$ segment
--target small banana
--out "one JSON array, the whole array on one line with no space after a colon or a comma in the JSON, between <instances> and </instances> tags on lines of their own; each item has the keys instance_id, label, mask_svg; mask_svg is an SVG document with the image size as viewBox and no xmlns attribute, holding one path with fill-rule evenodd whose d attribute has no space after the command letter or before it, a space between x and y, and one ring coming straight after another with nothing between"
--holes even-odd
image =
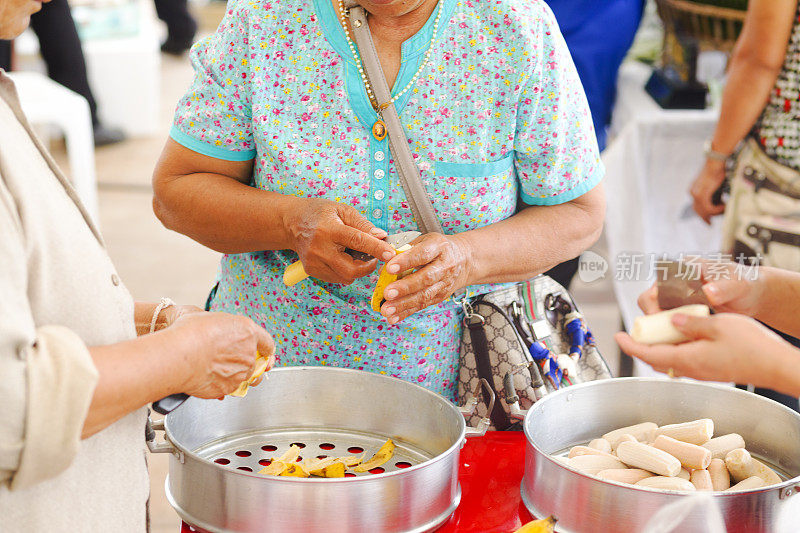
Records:
<instances>
[{"instance_id":1,"label":"small banana","mask_svg":"<svg viewBox=\"0 0 800 533\"><path fill-rule=\"evenodd\" d=\"M545 519L535 520L528 523L519 528L515 533L553 533L557 519L552 516Z\"/></svg>"},{"instance_id":2,"label":"small banana","mask_svg":"<svg viewBox=\"0 0 800 533\"><path fill-rule=\"evenodd\" d=\"M413 269L399 274L389 274L384 266L380 269L379 278L370 301L371 307L375 312L380 313L381 307L385 300L383 296L385 288L390 284L408 274L412 272ZM411 245L407 244L395 249L398 254L411 249Z\"/></svg>"}]
</instances>

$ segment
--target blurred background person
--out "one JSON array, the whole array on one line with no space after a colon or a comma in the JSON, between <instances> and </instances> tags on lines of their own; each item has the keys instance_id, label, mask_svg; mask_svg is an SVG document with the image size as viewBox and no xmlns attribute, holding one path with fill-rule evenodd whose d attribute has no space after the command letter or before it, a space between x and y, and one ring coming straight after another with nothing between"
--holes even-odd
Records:
<instances>
[{"instance_id":1,"label":"blurred background person","mask_svg":"<svg viewBox=\"0 0 800 533\"><path fill-rule=\"evenodd\" d=\"M607 139L607 127L610 123L616 92L617 75L621 64L632 44L644 11L645 0L546 0L556 18L573 59L586 94L595 128L599 150L604 150ZM546 273L567 288L578 269L579 256L553 268Z\"/></svg>"},{"instance_id":2,"label":"blurred background person","mask_svg":"<svg viewBox=\"0 0 800 533\"><path fill-rule=\"evenodd\" d=\"M48 74L51 79L84 97L88 102L91 114L95 146L102 146L123 141L126 137L121 130L104 125L99 119L97 103L93 94L88 80L85 59L77 29L67 0L52 0L42 4L42 9L31 16L30 25L37 36L42 57L46 65ZM12 71L12 40L0 40L0 69Z\"/></svg>"},{"instance_id":3,"label":"blurred background person","mask_svg":"<svg viewBox=\"0 0 800 533\"><path fill-rule=\"evenodd\" d=\"M728 67L728 77L721 102L720 117L713 135L706 144L706 162L690 188L694 211L708 224L713 217L725 212L726 216L723 232L723 252L746 258L762 253L739 239L737 227L745 223L742 201L730 202L727 208L716 193L725 182L727 162L735 157L738 169L732 181L732 191L756 191L762 186L768 189L781 189L770 180L787 175L789 180L800 180L800 38L800 3L796 0L750 0L745 21ZM777 195L760 197L749 206L757 206L767 218L786 208L787 196L772 205ZM757 169L762 167L766 159L771 170L764 170L762 185L756 186L742 177L741 170L752 163ZM800 411L797 397L788 396L765 389L755 391ZM791 223L784 229L791 230L793 225L800 232L800 218L791 216L783 220ZM800 341L781 330L783 337L796 346L800 346ZM731 198L742 198L738 193L732 192ZM778 266L790 268L792 261ZM734 152L740 145L742 149L734 157ZM773 254L778 248L769 246ZM779 265L771 258L770 265ZM764 254L768 248L762 244Z\"/></svg>"},{"instance_id":4,"label":"blurred background person","mask_svg":"<svg viewBox=\"0 0 800 533\"><path fill-rule=\"evenodd\" d=\"M738 147L748 136L752 136L771 159L796 171L800 171L800 83L800 7L797 0L750 0L744 25L729 64L727 80L722 99L719 121L706 149L706 161L691 188L695 212L709 224L712 217L724 213L725 205L713 201L714 194L722 185L726 176L725 170L726 162Z\"/></svg>"}]
</instances>

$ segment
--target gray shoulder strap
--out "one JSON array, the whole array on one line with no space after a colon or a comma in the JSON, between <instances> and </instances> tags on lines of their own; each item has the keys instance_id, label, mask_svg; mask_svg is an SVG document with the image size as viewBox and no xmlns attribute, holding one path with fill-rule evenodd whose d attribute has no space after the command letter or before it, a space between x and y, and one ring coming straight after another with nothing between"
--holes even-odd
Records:
<instances>
[{"instance_id":1,"label":"gray shoulder strap","mask_svg":"<svg viewBox=\"0 0 800 533\"><path fill-rule=\"evenodd\" d=\"M390 148L400 180L419 228L424 233L434 232L443 233L441 225L420 176L419 168L414 161L404 130L395 106L391 101L390 91L379 60L368 25L364 8L356 5L349 10L355 42L361 55L364 70L379 104L378 114L386 125Z\"/></svg>"}]
</instances>

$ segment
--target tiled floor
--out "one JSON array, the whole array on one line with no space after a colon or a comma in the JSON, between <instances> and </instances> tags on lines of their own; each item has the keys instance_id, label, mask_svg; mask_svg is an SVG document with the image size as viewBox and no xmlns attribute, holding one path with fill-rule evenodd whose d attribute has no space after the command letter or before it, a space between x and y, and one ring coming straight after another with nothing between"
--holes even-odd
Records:
<instances>
[{"instance_id":1,"label":"tiled floor","mask_svg":"<svg viewBox=\"0 0 800 533\"><path fill-rule=\"evenodd\" d=\"M135 299L153 301L167 295L178 302L202 305L213 280L219 255L184 237L164 229L154 216L151 207L151 174L167 134L174 104L190 81L192 73L188 60L164 57L162 65L162 91L161 134L151 138L137 139L98 150L96 155L99 189L101 227L110 253ZM602 280L591 284L576 283L575 296L595 334L602 352L616 370L616 349L611 336L618 329L619 317L609 282ZM151 510L154 533L177 533L180 521L165 499L163 487L167 469L167 455L154 455L150 459L152 483ZM57 145L54 149L63 167L65 162L63 151ZM602 244L595 248L602 253Z\"/></svg>"}]
</instances>

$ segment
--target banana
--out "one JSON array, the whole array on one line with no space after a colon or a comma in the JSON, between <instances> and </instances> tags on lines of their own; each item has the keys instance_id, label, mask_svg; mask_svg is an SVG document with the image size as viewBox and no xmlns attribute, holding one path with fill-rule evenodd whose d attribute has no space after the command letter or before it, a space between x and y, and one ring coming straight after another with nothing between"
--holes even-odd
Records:
<instances>
[{"instance_id":1,"label":"banana","mask_svg":"<svg viewBox=\"0 0 800 533\"><path fill-rule=\"evenodd\" d=\"M374 456L367 461L362 463L354 468L352 469L356 472L366 472L382 465L391 459L394 453L395 445L391 439L388 439L375 454Z\"/></svg>"},{"instance_id":2,"label":"banana","mask_svg":"<svg viewBox=\"0 0 800 533\"><path fill-rule=\"evenodd\" d=\"M247 393L249 386L266 371L268 364L268 360L260 355L256 359L254 371L248 379L242 382L236 390L229 395L243 398Z\"/></svg>"},{"instance_id":3,"label":"banana","mask_svg":"<svg viewBox=\"0 0 800 533\"><path fill-rule=\"evenodd\" d=\"M386 271L386 266L384 265L380 271L379 278L372 295L371 300L371 306L372 310L379 313L382 305L385 301L384 296L383 298L385 288L390 284L410 273L411 270L398 274L391 274ZM411 249L410 243L405 245L396 249L397 255Z\"/></svg>"},{"instance_id":4,"label":"banana","mask_svg":"<svg viewBox=\"0 0 800 533\"><path fill-rule=\"evenodd\" d=\"M535 520L528 523L519 528L515 533L550 533L554 532L555 525L557 521L556 517L551 516L545 519Z\"/></svg>"}]
</instances>

